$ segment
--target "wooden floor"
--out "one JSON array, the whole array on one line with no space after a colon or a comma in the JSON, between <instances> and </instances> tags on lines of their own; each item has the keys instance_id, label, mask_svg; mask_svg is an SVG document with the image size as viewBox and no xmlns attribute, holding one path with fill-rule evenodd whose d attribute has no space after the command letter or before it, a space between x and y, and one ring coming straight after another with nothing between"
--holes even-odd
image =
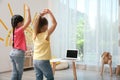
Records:
<instances>
[{"instance_id":1,"label":"wooden floor","mask_svg":"<svg viewBox=\"0 0 120 80\"><path fill-rule=\"evenodd\" d=\"M77 76L78 80L120 80L120 76L116 76L114 73L112 77L109 76L109 73L104 73L104 76L100 76L98 72L92 71L81 70L77 69ZM72 71L71 69L67 69L67 70L56 71L55 76L55 80L73 80L73 76ZM28 71L24 71L23 75L23 79L21 80L35 80L35 77L34 70L26 70ZM0 80L10 80L11 72L6 72L8 73L4 73L0 74ZM45 78L44 80L46 80Z\"/></svg>"}]
</instances>

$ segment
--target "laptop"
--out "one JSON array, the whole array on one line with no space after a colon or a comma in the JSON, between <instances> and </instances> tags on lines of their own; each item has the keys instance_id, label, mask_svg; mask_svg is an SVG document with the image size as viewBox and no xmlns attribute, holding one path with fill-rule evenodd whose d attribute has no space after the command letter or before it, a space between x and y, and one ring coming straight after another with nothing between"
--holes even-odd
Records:
<instances>
[{"instance_id":1,"label":"laptop","mask_svg":"<svg viewBox=\"0 0 120 80\"><path fill-rule=\"evenodd\" d=\"M67 50L66 57L63 59L67 59L76 60L78 57L78 50Z\"/></svg>"}]
</instances>

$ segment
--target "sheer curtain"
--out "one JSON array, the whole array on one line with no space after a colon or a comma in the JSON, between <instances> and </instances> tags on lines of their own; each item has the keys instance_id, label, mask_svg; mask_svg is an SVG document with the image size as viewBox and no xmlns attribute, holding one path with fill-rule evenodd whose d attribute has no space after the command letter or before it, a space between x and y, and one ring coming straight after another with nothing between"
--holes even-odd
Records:
<instances>
[{"instance_id":1,"label":"sheer curtain","mask_svg":"<svg viewBox=\"0 0 120 80\"><path fill-rule=\"evenodd\" d=\"M56 19L58 24L56 29L54 33L52 34L51 39L51 46L52 54L60 58L61 57L65 57L66 51L68 49L76 49L76 41L75 43L76 39L76 18L77 4L77 0L48 0L48 8L51 9L51 10L55 16Z\"/></svg>"},{"instance_id":2,"label":"sheer curtain","mask_svg":"<svg viewBox=\"0 0 120 80\"><path fill-rule=\"evenodd\" d=\"M87 65L100 65L100 57L103 52L106 51L110 52L112 54L113 62L113 66L116 66L117 62L118 64L118 59L120 59L116 56L118 56L118 46L119 48L118 41L118 37L119 39L118 32L119 34L118 25L118 14L119 0L84 0L85 2L85 7L84 5L85 9L86 19L85 25L84 40L85 40L84 43L84 60Z\"/></svg>"}]
</instances>

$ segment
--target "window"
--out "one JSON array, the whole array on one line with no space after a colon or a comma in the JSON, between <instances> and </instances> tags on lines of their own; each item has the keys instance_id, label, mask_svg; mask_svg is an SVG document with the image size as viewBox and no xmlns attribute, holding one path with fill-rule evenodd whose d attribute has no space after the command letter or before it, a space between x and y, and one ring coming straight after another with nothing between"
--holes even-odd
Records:
<instances>
[{"instance_id":1,"label":"window","mask_svg":"<svg viewBox=\"0 0 120 80\"><path fill-rule=\"evenodd\" d=\"M102 53L106 51L111 53L112 55L113 60L114 58L113 64L116 65L117 63L118 57L117 59L118 53L118 40L119 36L118 29L118 13L119 9L118 7L119 3L118 0L84 0L76 0L78 1L77 8L77 37L76 46L79 50L80 55L79 55L81 60L83 61L83 56L84 58L84 62L89 65L95 65L99 64L99 60Z\"/></svg>"},{"instance_id":2,"label":"window","mask_svg":"<svg viewBox=\"0 0 120 80\"><path fill-rule=\"evenodd\" d=\"M79 51L79 57L81 61L83 61L84 51L84 32L85 20L84 7L84 0L77 0L77 28L76 41L76 46Z\"/></svg>"}]
</instances>

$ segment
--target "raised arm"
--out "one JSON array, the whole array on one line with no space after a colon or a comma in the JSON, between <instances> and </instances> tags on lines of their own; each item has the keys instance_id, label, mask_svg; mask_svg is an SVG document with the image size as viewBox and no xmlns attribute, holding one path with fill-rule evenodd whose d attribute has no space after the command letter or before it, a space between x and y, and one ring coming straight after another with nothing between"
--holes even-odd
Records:
<instances>
[{"instance_id":1,"label":"raised arm","mask_svg":"<svg viewBox=\"0 0 120 80\"><path fill-rule=\"evenodd\" d=\"M37 18L36 16L35 20L33 24L33 28L34 32L33 34L33 38L34 40L37 34L37 29L39 22L40 14L37 14Z\"/></svg>"},{"instance_id":2,"label":"raised arm","mask_svg":"<svg viewBox=\"0 0 120 80\"><path fill-rule=\"evenodd\" d=\"M44 16L44 15L47 13L43 11L42 13L37 13L37 17L36 17L34 22L33 23L33 27L34 31L33 36L33 38L34 40L38 32L38 27L40 19L40 17Z\"/></svg>"},{"instance_id":3,"label":"raised arm","mask_svg":"<svg viewBox=\"0 0 120 80\"><path fill-rule=\"evenodd\" d=\"M48 36L52 34L52 31L53 33L57 25L56 19L55 18L51 11L49 9L45 9L45 10L49 15L52 22L52 23L49 29L48 30Z\"/></svg>"},{"instance_id":4,"label":"raised arm","mask_svg":"<svg viewBox=\"0 0 120 80\"><path fill-rule=\"evenodd\" d=\"M23 29L26 29L29 25L31 21L31 19L30 8L26 5L25 4L25 9L27 13L27 19L23 26Z\"/></svg>"}]
</instances>

